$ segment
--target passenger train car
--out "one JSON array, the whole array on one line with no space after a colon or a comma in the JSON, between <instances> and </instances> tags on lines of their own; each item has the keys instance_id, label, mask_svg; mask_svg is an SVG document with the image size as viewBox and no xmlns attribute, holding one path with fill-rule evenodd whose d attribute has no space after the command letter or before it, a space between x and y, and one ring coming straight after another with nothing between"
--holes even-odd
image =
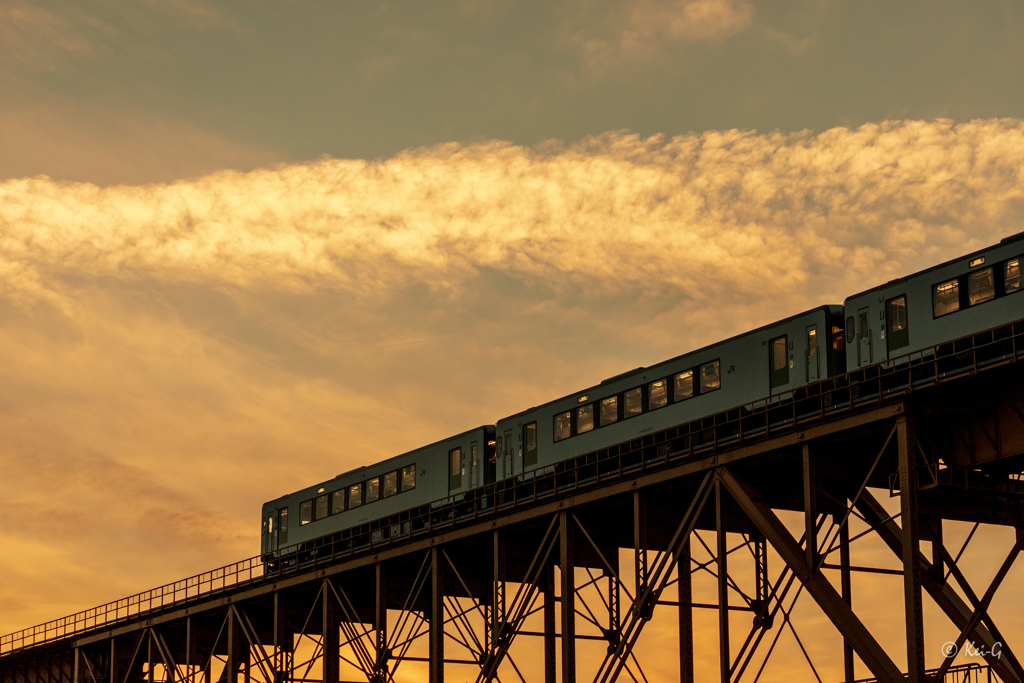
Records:
<instances>
[{"instance_id":1,"label":"passenger train car","mask_svg":"<svg viewBox=\"0 0 1024 683\"><path fill-rule=\"evenodd\" d=\"M588 388L388 460L340 474L333 479L264 504L261 554L266 562L276 561L282 553L300 552L305 543L410 509L480 495L480 487L509 477L526 478L553 469L557 463L649 433L742 406L770 404L808 384L871 365L918 362L946 342L1024 318L1020 268L1024 247L1024 232L984 249L848 297L843 304L822 306L646 368L629 371ZM400 528L376 533L407 535L410 530Z\"/></svg>"},{"instance_id":2,"label":"passenger train car","mask_svg":"<svg viewBox=\"0 0 1024 683\"><path fill-rule=\"evenodd\" d=\"M667 361L612 377L593 387L499 420L496 425L498 478L521 475L535 468L549 466L574 456L715 413L777 395L803 385L844 371L843 309L838 306L822 306Z\"/></svg>"},{"instance_id":3,"label":"passenger train car","mask_svg":"<svg viewBox=\"0 0 1024 683\"><path fill-rule=\"evenodd\" d=\"M427 505L448 497L459 496L494 481L494 426L483 426L389 459L340 474L332 479L265 503L263 507L261 554L266 562L275 557L278 550L293 546L297 548L319 537L419 506ZM405 528L398 533L409 533Z\"/></svg>"},{"instance_id":4,"label":"passenger train car","mask_svg":"<svg viewBox=\"0 0 1024 683\"><path fill-rule=\"evenodd\" d=\"M868 366L895 357L908 357L914 353L940 345L944 342L1024 317L1024 297L1013 297L1021 288L1020 270L1021 256L1024 251L1024 232L1004 239L996 245L848 297L844 302L847 349L846 362L849 369Z\"/></svg>"}]
</instances>

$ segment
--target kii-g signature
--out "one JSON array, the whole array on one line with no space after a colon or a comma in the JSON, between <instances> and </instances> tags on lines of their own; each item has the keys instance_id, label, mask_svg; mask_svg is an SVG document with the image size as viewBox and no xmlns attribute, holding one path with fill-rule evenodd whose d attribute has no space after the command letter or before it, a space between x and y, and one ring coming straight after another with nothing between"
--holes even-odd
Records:
<instances>
[{"instance_id":1,"label":"kii-g signature","mask_svg":"<svg viewBox=\"0 0 1024 683\"><path fill-rule=\"evenodd\" d=\"M948 658L956 656L960 652L969 657L983 657L990 656L1001 660L1001 654L1002 642L996 641L989 650L984 647L978 647L976 643L972 642L967 642L958 648L957 642L946 642L942 647L943 656Z\"/></svg>"}]
</instances>

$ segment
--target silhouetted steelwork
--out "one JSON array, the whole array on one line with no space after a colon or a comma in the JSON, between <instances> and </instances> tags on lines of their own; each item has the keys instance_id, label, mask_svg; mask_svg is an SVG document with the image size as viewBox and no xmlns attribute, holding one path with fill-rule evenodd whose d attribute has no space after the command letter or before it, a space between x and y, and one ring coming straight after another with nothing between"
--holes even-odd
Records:
<instances>
[{"instance_id":1,"label":"silhouetted steelwork","mask_svg":"<svg viewBox=\"0 0 1024 683\"><path fill-rule=\"evenodd\" d=\"M482 495L421 510L415 526L407 513L323 539L266 568L255 558L0 639L0 683L250 683L341 683L346 675L374 683L392 681L400 667L417 666L431 683L452 679L575 681L581 668L577 648L601 642L603 650L583 667L594 681L646 680L636 644L656 611L677 610L679 678L694 681L693 608L717 610L721 681L758 680L784 631L793 635L811 669L816 668L790 618L796 600L805 591L842 637L843 678L853 682L858 659L875 680L1024 680L1024 671L1011 643L993 620L988 608L1024 544L1024 364L1024 325L1017 323L934 350L822 382L759 406L736 409L579 457L535 476L490 484ZM881 644L853 607L851 576L856 571L903 575L907 672L892 661L893 643ZM1016 527L1016 540L989 585L978 595L942 541L946 519ZM952 666L952 657L927 670L921 602L926 592L960 633L953 644L976 643L986 665ZM900 563L900 570L851 565L850 544L866 534L876 535ZM692 578L703 572L716 577L717 601L706 605L693 600ZM899 514L889 515L872 491L887 490L900 501ZM803 513L800 539L780 519L780 510ZM869 530L851 537L850 517L862 518ZM769 546L782 562L770 573ZM423 527L424 533L402 535L395 530ZM930 558L921 552L921 541L930 542Z\"/></svg>"}]
</instances>

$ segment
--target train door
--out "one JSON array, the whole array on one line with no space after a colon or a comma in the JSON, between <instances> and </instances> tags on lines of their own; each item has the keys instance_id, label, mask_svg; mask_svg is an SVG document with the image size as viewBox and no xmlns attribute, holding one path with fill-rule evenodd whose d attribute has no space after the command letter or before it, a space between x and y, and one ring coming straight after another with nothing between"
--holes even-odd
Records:
<instances>
[{"instance_id":1,"label":"train door","mask_svg":"<svg viewBox=\"0 0 1024 683\"><path fill-rule=\"evenodd\" d=\"M481 468L480 463L479 443L474 441L470 445L469 468L469 487L474 488L481 485L479 474Z\"/></svg>"},{"instance_id":2,"label":"train door","mask_svg":"<svg viewBox=\"0 0 1024 683\"><path fill-rule=\"evenodd\" d=\"M502 437L499 433L496 437L496 476L499 480L507 477L506 471L507 469L506 459L504 455L504 442Z\"/></svg>"},{"instance_id":3,"label":"train door","mask_svg":"<svg viewBox=\"0 0 1024 683\"><path fill-rule=\"evenodd\" d=\"M871 336L872 334L870 326L870 308L866 307L858 310L857 325L858 355L858 367L863 367L871 364L872 360L871 345L872 341Z\"/></svg>"},{"instance_id":4,"label":"train door","mask_svg":"<svg viewBox=\"0 0 1024 683\"><path fill-rule=\"evenodd\" d=\"M513 457L515 449L512 439L512 430L507 430L504 434L504 442L505 448L503 461L504 460L506 464L506 477L511 477L516 473L515 468L515 463Z\"/></svg>"},{"instance_id":5,"label":"train door","mask_svg":"<svg viewBox=\"0 0 1024 683\"><path fill-rule=\"evenodd\" d=\"M807 370L806 375L807 382L816 382L819 378L819 357L817 339L817 332L816 325L807 326L806 335L806 366Z\"/></svg>"},{"instance_id":6,"label":"train door","mask_svg":"<svg viewBox=\"0 0 1024 683\"><path fill-rule=\"evenodd\" d=\"M288 512L288 508L284 507L277 510L277 518L278 520L276 536L276 544L275 548L283 548L288 546L288 533L289 529Z\"/></svg>"}]
</instances>

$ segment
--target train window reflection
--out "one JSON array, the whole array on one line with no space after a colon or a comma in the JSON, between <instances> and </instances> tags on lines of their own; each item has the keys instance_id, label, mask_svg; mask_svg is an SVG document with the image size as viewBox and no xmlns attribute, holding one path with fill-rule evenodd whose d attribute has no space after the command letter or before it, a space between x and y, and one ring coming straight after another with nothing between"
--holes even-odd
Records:
<instances>
[{"instance_id":1,"label":"train window reflection","mask_svg":"<svg viewBox=\"0 0 1024 683\"><path fill-rule=\"evenodd\" d=\"M328 514L328 498L327 494L318 496L316 499L315 512L315 519L318 520L325 518Z\"/></svg>"},{"instance_id":2,"label":"train window reflection","mask_svg":"<svg viewBox=\"0 0 1024 683\"><path fill-rule=\"evenodd\" d=\"M345 492L344 488L336 491L331 494L331 499L332 503L331 508L331 513L336 514L344 511L345 507Z\"/></svg>"},{"instance_id":3,"label":"train window reflection","mask_svg":"<svg viewBox=\"0 0 1024 683\"><path fill-rule=\"evenodd\" d=\"M288 540L288 508L282 508L278 514L278 541L280 547L286 544Z\"/></svg>"},{"instance_id":4,"label":"train window reflection","mask_svg":"<svg viewBox=\"0 0 1024 683\"><path fill-rule=\"evenodd\" d=\"M571 412L567 411L554 416L554 441L560 441L571 437Z\"/></svg>"},{"instance_id":5,"label":"train window reflection","mask_svg":"<svg viewBox=\"0 0 1024 683\"><path fill-rule=\"evenodd\" d=\"M889 301L889 329L890 333L898 332L904 330L907 324L906 301L905 297L900 297Z\"/></svg>"},{"instance_id":6,"label":"train window reflection","mask_svg":"<svg viewBox=\"0 0 1024 683\"><path fill-rule=\"evenodd\" d=\"M385 474L384 476L383 497L388 497L394 495L398 492L398 471L393 471Z\"/></svg>"},{"instance_id":7,"label":"train window reflection","mask_svg":"<svg viewBox=\"0 0 1024 683\"><path fill-rule=\"evenodd\" d=\"M380 488L379 485L379 478L374 478L366 481L366 493L365 502L368 503L375 502L379 497Z\"/></svg>"},{"instance_id":8,"label":"train window reflection","mask_svg":"<svg viewBox=\"0 0 1024 683\"><path fill-rule=\"evenodd\" d=\"M831 324L832 344L832 351L843 351L845 347L844 334L844 328L833 323Z\"/></svg>"},{"instance_id":9,"label":"train window reflection","mask_svg":"<svg viewBox=\"0 0 1024 683\"><path fill-rule=\"evenodd\" d=\"M649 387L649 409L653 410L666 406L668 401L667 381L663 379L651 383Z\"/></svg>"},{"instance_id":10,"label":"train window reflection","mask_svg":"<svg viewBox=\"0 0 1024 683\"><path fill-rule=\"evenodd\" d=\"M786 369L787 367L787 337L784 336L771 341L771 369L773 372Z\"/></svg>"},{"instance_id":11,"label":"train window reflection","mask_svg":"<svg viewBox=\"0 0 1024 683\"><path fill-rule=\"evenodd\" d=\"M624 416L627 418L642 414L642 387L637 387L624 392Z\"/></svg>"},{"instance_id":12,"label":"train window reflection","mask_svg":"<svg viewBox=\"0 0 1024 683\"><path fill-rule=\"evenodd\" d=\"M616 422L618 418L618 396L614 396L602 399L600 406L600 422L601 426L612 424Z\"/></svg>"},{"instance_id":13,"label":"train window reflection","mask_svg":"<svg viewBox=\"0 0 1024 683\"><path fill-rule=\"evenodd\" d=\"M1020 267L1019 258L1008 261L1005 265L1005 270L1004 291L1008 293L1020 290Z\"/></svg>"},{"instance_id":14,"label":"train window reflection","mask_svg":"<svg viewBox=\"0 0 1024 683\"><path fill-rule=\"evenodd\" d=\"M702 392L714 390L719 388L721 383L720 376L720 364L718 359L702 366L700 380Z\"/></svg>"},{"instance_id":15,"label":"train window reflection","mask_svg":"<svg viewBox=\"0 0 1024 683\"><path fill-rule=\"evenodd\" d=\"M577 433L580 434L594 430L594 404L592 403L577 408Z\"/></svg>"},{"instance_id":16,"label":"train window reflection","mask_svg":"<svg viewBox=\"0 0 1024 683\"><path fill-rule=\"evenodd\" d=\"M674 376L673 394L676 401L687 399L693 396L693 370L687 370Z\"/></svg>"},{"instance_id":17,"label":"train window reflection","mask_svg":"<svg viewBox=\"0 0 1024 683\"><path fill-rule=\"evenodd\" d=\"M362 488L361 484L356 484L349 487L348 492L349 507L350 509L358 507L362 504L363 500L362 493Z\"/></svg>"},{"instance_id":18,"label":"train window reflection","mask_svg":"<svg viewBox=\"0 0 1024 683\"><path fill-rule=\"evenodd\" d=\"M994 273L992 268L985 269L973 272L968 276L968 291L970 304L973 305L993 299L995 295Z\"/></svg>"},{"instance_id":19,"label":"train window reflection","mask_svg":"<svg viewBox=\"0 0 1024 683\"><path fill-rule=\"evenodd\" d=\"M949 281L935 285L933 293L933 311L934 317L939 317L959 310L959 289L957 280L954 279Z\"/></svg>"},{"instance_id":20,"label":"train window reflection","mask_svg":"<svg viewBox=\"0 0 1024 683\"><path fill-rule=\"evenodd\" d=\"M402 471L402 482L401 486L403 491L414 489L416 485L416 466L414 464L405 466Z\"/></svg>"},{"instance_id":21,"label":"train window reflection","mask_svg":"<svg viewBox=\"0 0 1024 683\"><path fill-rule=\"evenodd\" d=\"M310 523L312 520L312 500L302 501L300 505L300 525L304 525Z\"/></svg>"}]
</instances>

